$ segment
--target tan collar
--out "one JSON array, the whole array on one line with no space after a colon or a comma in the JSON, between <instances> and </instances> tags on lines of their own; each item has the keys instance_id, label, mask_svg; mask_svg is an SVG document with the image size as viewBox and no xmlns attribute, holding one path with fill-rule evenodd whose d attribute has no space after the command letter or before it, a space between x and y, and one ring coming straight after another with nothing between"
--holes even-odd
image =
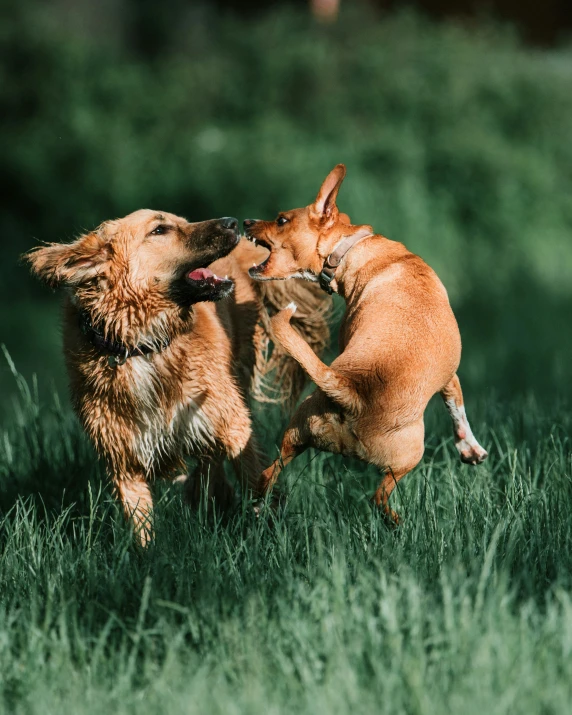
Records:
<instances>
[{"instance_id":1,"label":"tan collar","mask_svg":"<svg viewBox=\"0 0 572 715\"><path fill-rule=\"evenodd\" d=\"M321 288L329 294L333 294L333 290L330 285L335 276L336 270L349 250L362 240L373 235L368 229L362 228L355 233L349 236L343 237L326 259L318 279Z\"/></svg>"}]
</instances>

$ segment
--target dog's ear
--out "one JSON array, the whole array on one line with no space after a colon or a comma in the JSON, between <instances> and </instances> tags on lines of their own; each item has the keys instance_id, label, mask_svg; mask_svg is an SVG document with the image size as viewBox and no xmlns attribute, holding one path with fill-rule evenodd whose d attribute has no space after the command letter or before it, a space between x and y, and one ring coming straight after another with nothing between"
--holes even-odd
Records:
<instances>
[{"instance_id":1,"label":"dog's ear","mask_svg":"<svg viewBox=\"0 0 572 715\"><path fill-rule=\"evenodd\" d=\"M85 235L70 244L61 244L55 243L34 249L23 257L30 263L32 272L52 287L57 287L63 285L77 285L104 273L112 253L112 248L103 226L96 231Z\"/></svg>"},{"instance_id":2,"label":"dog's ear","mask_svg":"<svg viewBox=\"0 0 572 715\"><path fill-rule=\"evenodd\" d=\"M321 187L317 197L311 209L314 218L321 223L334 223L338 214L336 203L336 199L342 182L346 174L346 168L344 164L338 164L329 174L324 181Z\"/></svg>"}]
</instances>

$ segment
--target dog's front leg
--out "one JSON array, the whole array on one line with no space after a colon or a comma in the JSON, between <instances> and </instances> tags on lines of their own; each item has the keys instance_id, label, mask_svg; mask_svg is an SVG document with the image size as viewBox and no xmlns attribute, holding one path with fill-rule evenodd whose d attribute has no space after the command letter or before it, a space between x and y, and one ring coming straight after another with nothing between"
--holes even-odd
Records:
<instances>
[{"instance_id":1,"label":"dog's front leg","mask_svg":"<svg viewBox=\"0 0 572 715\"><path fill-rule=\"evenodd\" d=\"M263 496L260 483L260 474L262 467L261 452L252 433L247 442L236 456L231 453L230 457L236 476L245 492L250 495L256 497Z\"/></svg>"},{"instance_id":2,"label":"dog's front leg","mask_svg":"<svg viewBox=\"0 0 572 715\"><path fill-rule=\"evenodd\" d=\"M268 491L273 487L284 467L292 461L305 447L299 444L299 430L296 428L288 428L283 438L279 456L268 468L263 471L261 475L258 489L261 496L265 496Z\"/></svg>"},{"instance_id":3,"label":"dog's front leg","mask_svg":"<svg viewBox=\"0 0 572 715\"><path fill-rule=\"evenodd\" d=\"M224 405L219 404L216 409L220 412L224 409L231 417L218 425L217 438L227 457L231 461L235 473L245 493L255 497L260 496L259 487L259 478L262 467L261 454L255 439L253 432L250 413L243 397L234 384L228 381L226 387L227 400Z\"/></svg>"},{"instance_id":4,"label":"dog's front leg","mask_svg":"<svg viewBox=\"0 0 572 715\"><path fill-rule=\"evenodd\" d=\"M224 511L231 507L234 501L234 490L227 480L224 471L224 455L217 455L210 459L201 458L194 473L185 479L184 494L185 500L191 508L198 509L204 499L208 507L213 500L219 508Z\"/></svg>"},{"instance_id":5,"label":"dog's front leg","mask_svg":"<svg viewBox=\"0 0 572 715\"><path fill-rule=\"evenodd\" d=\"M359 413L363 407L362 402L351 379L324 364L314 352L310 346L293 328L290 321L296 310L296 305L292 303L271 318L271 324L275 339L279 342L286 352L298 362L317 386L337 404L341 406L353 414Z\"/></svg>"},{"instance_id":6,"label":"dog's front leg","mask_svg":"<svg viewBox=\"0 0 572 715\"><path fill-rule=\"evenodd\" d=\"M131 474L113 478L114 488L121 502L126 518L132 522L134 530L142 547L148 546L153 537L152 515L153 501L149 485L143 474Z\"/></svg>"}]
</instances>

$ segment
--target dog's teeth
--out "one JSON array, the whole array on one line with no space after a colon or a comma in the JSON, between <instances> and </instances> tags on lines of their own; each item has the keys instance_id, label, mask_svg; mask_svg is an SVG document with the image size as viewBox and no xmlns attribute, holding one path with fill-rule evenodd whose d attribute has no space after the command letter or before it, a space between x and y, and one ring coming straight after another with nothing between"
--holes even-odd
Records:
<instances>
[{"instance_id":1,"label":"dog's teeth","mask_svg":"<svg viewBox=\"0 0 572 715\"><path fill-rule=\"evenodd\" d=\"M257 243L257 242L255 238L253 238L253 242L256 247Z\"/></svg>"},{"instance_id":2,"label":"dog's teeth","mask_svg":"<svg viewBox=\"0 0 572 715\"><path fill-rule=\"evenodd\" d=\"M228 280L228 275L225 275L225 280Z\"/></svg>"}]
</instances>

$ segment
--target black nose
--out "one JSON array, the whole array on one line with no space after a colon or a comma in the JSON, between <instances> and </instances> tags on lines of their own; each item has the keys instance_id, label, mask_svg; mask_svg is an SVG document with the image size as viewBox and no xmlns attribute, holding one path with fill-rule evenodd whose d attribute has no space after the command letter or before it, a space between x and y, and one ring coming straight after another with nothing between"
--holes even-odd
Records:
<instances>
[{"instance_id":1,"label":"black nose","mask_svg":"<svg viewBox=\"0 0 572 715\"><path fill-rule=\"evenodd\" d=\"M236 218L232 217L224 217L220 219L220 221L221 225L225 228L235 230L235 232L238 228L238 221Z\"/></svg>"},{"instance_id":2,"label":"black nose","mask_svg":"<svg viewBox=\"0 0 572 715\"><path fill-rule=\"evenodd\" d=\"M247 228L252 227L257 221L258 220L252 219L245 219L243 222L244 227Z\"/></svg>"}]
</instances>

